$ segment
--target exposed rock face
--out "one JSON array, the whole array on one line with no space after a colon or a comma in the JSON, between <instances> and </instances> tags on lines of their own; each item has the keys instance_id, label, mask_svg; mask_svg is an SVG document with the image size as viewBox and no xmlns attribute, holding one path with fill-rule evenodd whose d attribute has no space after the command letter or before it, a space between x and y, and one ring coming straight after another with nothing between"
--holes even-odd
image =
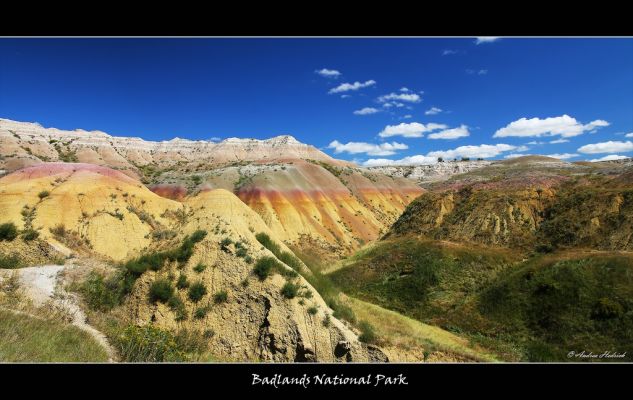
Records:
<instances>
[{"instance_id":1,"label":"exposed rock face","mask_svg":"<svg viewBox=\"0 0 633 400\"><path fill-rule=\"evenodd\" d=\"M19 229L32 228L38 231L43 238L53 238L52 229L62 224L70 236L90 247L96 252L117 260L124 259L139 252L150 244L152 231L176 229L177 222L171 215L183 209L183 204L158 197L141 184L122 173L108 168L87 164L55 163L42 163L0 178L0 213L5 221L15 222Z\"/></svg>"},{"instance_id":2,"label":"exposed rock face","mask_svg":"<svg viewBox=\"0 0 633 400\"><path fill-rule=\"evenodd\" d=\"M332 312L314 288L301 276L292 279L303 289L312 293L312 297L287 299L280 291L288 279L277 273L261 281L253 273L253 264L238 256L235 245L224 246L220 243L228 237L234 243L239 241L253 260L274 255L259 244L254 235L261 232L268 234L285 252L291 252L274 234L259 216L231 192L221 189L203 191L181 203L163 198L146 189L143 185L118 171L90 164L48 163L23 169L0 179L0 215L4 216L1 222L12 221L20 228L38 229L41 238L54 242L52 229L64 223L66 237L82 244L88 239L92 252L116 260L123 260L158 249L170 248L198 229L206 230L207 235L195 248L189 261L180 267L175 263L157 271L146 271L137 281L124 306L131 322L140 325L152 323L169 330L185 328L211 332L210 349L218 360L237 361L378 361L385 359L380 350L360 343L356 334L342 322L331 316ZM187 317L183 320L167 305L148 302L149 287L155 279L186 274L191 282L203 282L208 293L196 303L188 298L186 289L179 289ZM218 303L214 302L214 295L221 291L227 292L227 301ZM208 310L203 318L194 318L194 311L205 306ZM208 267L197 273L193 268L200 263ZM343 352L339 345L340 341L348 343ZM316 307L316 313L307 311L312 307ZM172 232L165 240L164 232ZM301 273L310 273L306 267Z\"/></svg>"},{"instance_id":3,"label":"exposed rock face","mask_svg":"<svg viewBox=\"0 0 633 400\"><path fill-rule=\"evenodd\" d=\"M90 163L120 169L131 175L139 176L138 167L150 165L166 167L181 163L201 162L212 165L234 162L291 158L320 160L336 165L350 165L350 163L334 159L314 147L300 142L288 135L280 136L265 140L230 138L217 143L209 141L195 141L177 138L168 141L154 142L135 137L115 137L103 132L78 130L69 131L52 128L44 128L38 124L0 119L0 168L9 172L26 166L49 161L68 161Z\"/></svg>"},{"instance_id":4,"label":"exposed rock face","mask_svg":"<svg viewBox=\"0 0 633 400\"><path fill-rule=\"evenodd\" d=\"M447 161L426 165L400 166L389 166L367 167L368 171L384 174L393 177L401 177L409 179L419 183L445 180L454 175L468 172L490 165L492 161Z\"/></svg>"},{"instance_id":5,"label":"exposed rock face","mask_svg":"<svg viewBox=\"0 0 633 400\"><path fill-rule=\"evenodd\" d=\"M630 163L624 162L617 163L573 164L550 158L531 156L492 164L487 167L430 186L428 191L412 202L391 229L390 235L421 234L432 238L474 242L498 246L529 249L538 244L551 248L581 246L609 250L629 250L633 248L633 174Z\"/></svg>"},{"instance_id":6,"label":"exposed rock face","mask_svg":"<svg viewBox=\"0 0 633 400\"><path fill-rule=\"evenodd\" d=\"M239 198L259 214L278 238L299 247L306 246L313 247L315 242L325 251L346 254L381 236L413 199L424 191L418 186L403 178L393 178L351 167L339 167L300 160L294 160L285 164L226 167L203 177L206 187L220 187L235 191Z\"/></svg>"},{"instance_id":7,"label":"exposed rock face","mask_svg":"<svg viewBox=\"0 0 633 400\"><path fill-rule=\"evenodd\" d=\"M39 165L48 160L76 161L112 167L135 179L141 179L153 192L171 200L184 201L186 197L208 189L223 188L233 192L259 214L280 239L296 245L314 247L332 256L348 254L365 243L380 237L413 199L424 191L413 182L401 177L392 177L358 168L353 164L332 158L313 147L299 142L290 136L281 136L266 140L230 138L218 143L177 139L161 142L151 142L136 138L114 137L102 132L65 131L32 124L0 119L0 167L10 171L30 165Z\"/></svg>"}]
</instances>

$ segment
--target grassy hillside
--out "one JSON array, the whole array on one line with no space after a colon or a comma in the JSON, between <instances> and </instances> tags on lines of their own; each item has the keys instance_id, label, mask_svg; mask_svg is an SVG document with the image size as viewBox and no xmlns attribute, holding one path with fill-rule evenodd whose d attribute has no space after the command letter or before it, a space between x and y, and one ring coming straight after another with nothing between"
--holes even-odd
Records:
<instances>
[{"instance_id":1,"label":"grassy hillside","mask_svg":"<svg viewBox=\"0 0 633 400\"><path fill-rule=\"evenodd\" d=\"M501 359L512 361L579 361L567 358L568 351L601 353L608 351L624 352L633 348L633 257L628 254L594 254L590 252L574 252L538 255L528 260L521 260L503 250L437 242L408 236L383 241L348 265L330 275L334 282L352 295L419 320L467 336L474 342L494 350Z\"/></svg>"},{"instance_id":2,"label":"grassy hillside","mask_svg":"<svg viewBox=\"0 0 633 400\"><path fill-rule=\"evenodd\" d=\"M87 333L74 326L51 320L44 319L0 309L0 362L104 362L108 360L106 351Z\"/></svg>"}]
</instances>

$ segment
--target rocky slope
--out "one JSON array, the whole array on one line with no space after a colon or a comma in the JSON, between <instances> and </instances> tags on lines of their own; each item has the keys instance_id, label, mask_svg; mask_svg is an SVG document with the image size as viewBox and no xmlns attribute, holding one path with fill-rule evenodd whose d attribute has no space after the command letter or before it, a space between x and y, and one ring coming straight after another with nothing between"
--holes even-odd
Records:
<instances>
[{"instance_id":1,"label":"rocky slope","mask_svg":"<svg viewBox=\"0 0 633 400\"><path fill-rule=\"evenodd\" d=\"M456 176L444 182L430 186L429 191L411 203L392 228L390 235L420 234L437 239L472 242L528 250L537 245L550 246L587 246L605 249L631 249L631 220L633 216L629 209L629 191L633 190L630 168L625 164L588 165L568 163L554 159L527 157L494 164L470 173Z\"/></svg>"},{"instance_id":2,"label":"rocky slope","mask_svg":"<svg viewBox=\"0 0 633 400\"><path fill-rule=\"evenodd\" d=\"M62 242L77 251L114 260L128 260L143 254L158 254L176 246L197 230L206 230L206 235L183 257L146 272L136 271L131 291L118 310L130 324L143 326L148 324L172 331L184 329L212 331L208 345L217 359L239 361L376 361L386 359L379 349L361 343L350 328L332 316L332 312L314 288L300 275L290 274L291 268L277 259L282 269L265 279L258 279L253 273L253 262L266 256L275 257L270 251L260 245L255 236L258 232L268 234L282 250L292 254L289 249L275 238L274 234L257 214L230 192L222 189L207 190L187 199L184 204L160 197L147 189L138 181L112 169L86 164L46 163L23 169L0 179L0 222L13 222L23 231L37 231L42 239ZM203 284L207 293L193 301L184 287L175 292L183 305L177 309L162 302L149 301L149 289L155 281L173 279L177 275L188 275L192 283ZM310 295L289 298L280 291L289 282ZM195 317L194 313L202 306L206 311L203 317ZM215 294L224 292L224 300L217 303ZM301 273L310 273L305 266Z\"/></svg>"},{"instance_id":3,"label":"rocky slope","mask_svg":"<svg viewBox=\"0 0 633 400\"><path fill-rule=\"evenodd\" d=\"M80 162L107 166L118 169L133 177L143 177L143 168L161 169L184 164L191 166L206 167L234 162L291 158L320 160L336 165L345 165L349 163L331 158L314 147L299 142L291 136L280 136L265 140L230 138L220 142L204 141L195 141L177 138L168 141L154 142L135 137L115 137L104 132L77 130L69 131L43 127L38 124L14 121L0 118L0 169L9 172L34 164L55 161Z\"/></svg>"},{"instance_id":4,"label":"rocky slope","mask_svg":"<svg viewBox=\"0 0 633 400\"><path fill-rule=\"evenodd\" d=\"M393 177L359 168L350 163L331 158L314 147L299 142L287 135L266 140L242 139L227 139L219 143L176 139L165 142L151 142L136 138L114 137L102 132L64 131L32 124L0 119L0 168L10 171L29 165L39 165L51 160L74 161L111 167L133 178L138 178L154 192L171 200L184 201L187 197L208 189L221 188L231 191L258 213L277 236L289 244L308 247L333 257L347 254L384 233L411 201L424 191L413 182L403 177ZM113 199L113 210L128 205Z\"/></svg>"},{"instance_id":5,"label":"rocky slope","mask_svg":"<svg viewBox=\"0 0 633 400\"><path fill-rule=\"evenodd\" d=\"M445 180L454 175L465 173L481 168L485 167L493 163L492 161L478 160L480 161L446 161L433 164L425 165L395 166L387 166L367 167L366 169L369 171L382 174L393 177L401 177L409 179L419 183L425 183Z\"/></svg>"}]
</instances>

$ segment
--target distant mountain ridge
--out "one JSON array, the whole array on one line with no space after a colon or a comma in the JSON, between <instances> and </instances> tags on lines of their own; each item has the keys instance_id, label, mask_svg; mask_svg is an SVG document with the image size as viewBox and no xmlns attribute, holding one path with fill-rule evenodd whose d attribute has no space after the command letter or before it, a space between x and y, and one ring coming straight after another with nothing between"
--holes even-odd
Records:
<instances>
[{"instance_id":1,"label":"distant mountain ridge","mask_svg":"<svg viewBox=\"0 0 633 400\"><path fill-rule=\"evenodd\" d=\"M150 141L137 137L121 137L113 136L101 131L70 130L62 130L55 128L45 128L36 123L21 122L0 118L0 168L10 172L27 166L49 161L82 162L113 167L136 177L142 175L137 173L139 168L151 164L164 167L185 162L200 162L216 165L239 161L267 161L281 158L310 159L326 162L336 165L352 165L351 163L334 159L313 146L300 142L290 135L283 135L264 140L254 139L229 138L219 142L176 138L166 141Z\"/></svg>"}]
</instances>

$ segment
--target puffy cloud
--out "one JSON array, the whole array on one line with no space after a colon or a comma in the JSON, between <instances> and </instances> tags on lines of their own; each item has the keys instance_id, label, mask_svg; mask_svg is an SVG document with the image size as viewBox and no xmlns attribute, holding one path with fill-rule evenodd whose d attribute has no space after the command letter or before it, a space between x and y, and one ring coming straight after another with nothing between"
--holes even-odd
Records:
<instances>
[{"instance_id":1,"label":"puffy cloud","mask_svg":"<svg viewBox=\"0 0 633 400\"><path fill-rule=\"evenodd\" d=\"M408 114L406 115L405 115L401 118L404 119L411 119L412 117L412 115Z\"/></svg>"},{"instance_id":2,"label":"puffy cloud","mask_svg":"<svg viewBox=\"0 0 633 400\"><path fill-rule=\"evenodd\" d=\"M425 111L425 115L435 115L441 113L443 110L439 108L435 107L431 107L430 109Z\"/></svg>"},{"instance_id":3,"label":"puffy cloud","mask_svg":"<svg viewBox=\"0 0 633 400\"><path fill-rule=\"evenodd\" d=\"M344 94L339 97L344 98L348 98L352 97L352 96L348 94Z\"/></svg>"},{"instance_id":4,"label":"puffy cloud","mask_svg":"<svg viewBox=\"0 0 633 400\"><path fill-rule=\"evenodd\" d=\"M368 80L363 83L357 81L353 83L343 83L338 86L334 88L330 89L329 93L331 94L336 93L340 93L350 91L355 91L364 88L372 86L376 84L376 81L372 80Z\"/></svg>"},{"instance_id":5,"label":"puffy cloud","mask_svg":"<svg viewBox=\"0 0 633 400\"><path fill-rule=\"evenodd\" d=\"M624 135L625 137L629 138L633 137L633 132L629 133L628 133Z\"/></svg>"},{"instance_id":6,"label":"puffy cloud","mask_svg":"<svg viewBox=\"0 0 633 400\"><path fill-rule=\"evenodd\" d=\"M418 94L412 93L392 93L380 96L377 100L382 103L393 101L402 101L406 102L417 103L421 102L421 98Z\"/></svg>"},{"instance_id":7,"label":"puffy cloud","mask_svg":"<svg viewBox=\"0 0 633 400\"><path fill-rule=\"evenodd\" d=\"M365 166L381 166L404 165L413 165L432 164L437 163L437 157L430 157L422 155L414 155L397 160L383 159L369 159L362 164Z\"/></svg>"},{"instance_id":8,"label":"puffy cloud","mask_svg":"<svg viewBox=\"0 0 633 400\"><path fill-rule=\"evenodd\" d=\"M427 156L434 157L441 157L445 159L450 159L463 157L476 158L486 158L495 157L505 152L509 151L518 150L517 146L502 144L491 145L483 144L477 146L473 145L461 146L452 150L428 152Z\"/></svg>"},{"instance_id":9,"label":"puffy cloud","mask_svg":"<svg viewBox=\"0 0 633 400\"><path fill-rule=\"evenodd\" d=\"M380 112L381 111L377 109L372 107L366 107L359 110L354 111L353 114L358 115L368 115Z\"/></svg>"},{"instance_id":10,"label":"puffy cloud","mask_svg":"<svg viewBox=\"0 0 633 400\"><path fill-rule=\"evenodd\" d=\"M369 155L382 156L392 155L396 153L397 150L405 150L409 147L405 144L395 142L389 143L374 144L363 142L349 142L344 144L334 139L328 146L328 148L333 148L335 153L346 152L352 154L365 153Z\"/></svg>"},{"instance_id":11,"label":"puffy cloud","mask_svg":"<svg viewBox=\"0 0 633 400\"><path fill-rule=\"evenodd\" d=\"M486 75L488 72L488 70L486 69L472 70L474 69L466 69L466 73L469 74L474 75L472 74L482 75Z\"/></svg>"},{"instance_id":12,"label":"puffy cloud","mask_svg":"<svg viewBox=\"0 0 633 400\"><path fill-rule=\"evenodd\" d=\"M621 155L612 154L597 159L593 159L589 161L592 162L608 161L619 160L629 158L629 157Z\"/></svg>"},{"instance_id":13,"label":"puffy cloud","mask_svg":"<svg viewBox=\"0 0 633 400\"><path fill-rule=\"evenodd\" d=\"M577 151L586 154L612 153L619 152L628 152L633 151L633 142L629 141L624 142L620 141L608 141L604 142L584 145L577 149Z\"/></svg>"},{"instance_id":14,"label":"puffy cloud","mask_svg":"<svg viewBox=\"0 0 633 400\"><path fill-rule=\"evenodd\" d=\"M567 139L561 139L563 138L549 141L550 144L555 144L566 143L570 141Z\"/></svg>"},{"instance_id":15,"label":"puffy cloud","mask_svg":"<svg viewBox=\"0 0 633 400\"><path fill-rule=\"evenodd\" d=\"M429 164L436 163L439 157L447 160L455 158L467 157L472 159L479 158L488 158L497 156L505 152L514 150L521 151L519 147L511 145L503 144L489 145L484 144L476 146L472 145L468 146L462 146L455 149L443 151L434 151L430 152L425 155L417 155L405 157L397 160L385 159L369 159L362 164L366 166L408 165ZM525 154L519 154L515 156L522 156Z\"/></svg>"},{"instance_id":16,"label":"puffy cloud","mask_svg":"<svg viewBox=\"0 0 633 400\"><path fill-rule=\"evenodd\" d=\"M448 127L443 124L430 123L426 125L416 122L410 123L401 123L397 125L389 125L384 128L379 134L380 137L400 136L414 138L418 137L422 137L424 133L429 132L440 129L445 129Z\"/></svg>"},{"instance_id":17,"label":"puffy cloud","mask_svg":"<svg viewBox=\"0 0 633 400\"><path fill-rule=\"evenodd\" d=\"M557 153L553 154L549 154L545 156L563 160L576 157L579 156L578 154L574 153Z\"/></svg>"},{"instance_id":18,"label":"puffy cloud","mask_svg":"<svg viewBox=\"0 0 633 400\"><path fill-rule=\"evenodd\" d=\"M511 159L526 156L530 155L529 154L517 153L512 153L505 156L503 157L506 159Z\"/></svg>"},{"instance_id":19,"label":"puffy cloud","mask_svg":"<svg viewBox=\"0 0 633 400\"><path fill-rule=\"evenodd\" d=\"M500 39L500 37L477 37L475 42L477 45L485 43L491 43L496 41Z\"/></svg>"},{"instance_id":20,"label":"puffy cloud","mask_svg":"<svg viewBox=\"0 0 633 400\"><path fill-rule=\"evenodd\" d=\"M470 133L467 126L462 124L460 127L449 129L443 130L439 132L432 133L428 135L428 139L455 139L463 137L469 137Z\"/></svg>"},{"instance_id":21,"label":"puffy cloud","mask_svg":"<svg viewBox=\"0 0 633 400\"><path fill-rule=\"evenodd\" d=\"M496 131L493 137L530 137L553 136L559 135L563 138L577 136L582 134L586 131L592 131L600 127L608 126L609 122L602 120L596 120L584 125L578 122L576 119L565 114L559 117L552 117L543 119L537 118L528 119L522 118L512 122L505 127Z\"/></svg>"},{"instance_id":22,"label":"puffy cloud","mask_svg":"<svg viewBox=\"0 0 633 400\"><path fill-rule=\"evenodd\" d=\"M314 72L323 77L330 78L336 78L340 76L341 74L340 72L336 70L332 70L324 68L320 70L317 70Z\"/></svg>"},{"instance_id":23,"label":"puffy cloud","mask_svg":"<svg viewBox=\"0 0 633 400\"><path fill-rule=\"evenodd\" d=\"M398 90L401 92L408 92L410 91L407 87L403 87Z\"/></svg>"}]
</instances>

